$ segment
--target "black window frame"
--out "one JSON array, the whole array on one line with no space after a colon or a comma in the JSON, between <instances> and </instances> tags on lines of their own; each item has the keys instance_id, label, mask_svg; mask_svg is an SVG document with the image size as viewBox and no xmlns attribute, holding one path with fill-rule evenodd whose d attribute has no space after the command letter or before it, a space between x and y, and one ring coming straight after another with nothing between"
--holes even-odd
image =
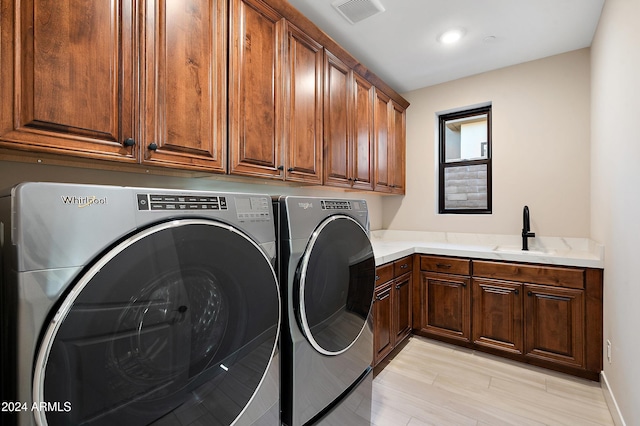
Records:
<instances>
[{"instance_id":1,"label":"black window frame","mask_svg":"<svg viewBox=\"0 0 640 426\"><path fill-rule=\"evenodd\" d=\"M492 108L491 104L486 106L439 115L439 131L439 155L438 210L439 214L492 214ZM445 207L445 172L447 168L476 165L486 165L487 169L487 208L458 208L454 209ZM465 118L483 114L487 114L487 145L486 147L487 157L479 159L455 161L446 162L446 140L445 123L450 120Z\"/></svg>"}]
</instances>

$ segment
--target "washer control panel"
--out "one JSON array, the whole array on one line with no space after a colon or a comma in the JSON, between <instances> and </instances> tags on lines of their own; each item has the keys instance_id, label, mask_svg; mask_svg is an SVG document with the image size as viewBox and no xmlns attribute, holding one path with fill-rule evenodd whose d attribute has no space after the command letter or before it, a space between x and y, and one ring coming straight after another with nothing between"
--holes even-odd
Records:
<instances>
[{"instance_id":1,"label":"washer control panel","mask_svg":"<svg viewBox=\"0 0 640 426\"><path fill-rule=\"evenodd\" d=\"M160 210L164 211L169 210L227 210L227 197L219 196L178 195L150 194L137 194L137 200L138 210L152 210L156 211Z\"/></svg>"},{"instance_id":2,"label":"washer control panel","mask_svg":"<svg viewBox=\"0 0 640 426\"><path fill-rule=\"evenodd\" d=\"M351 201L341 200L321 200L321 208L324 210L352 210L352 205Z\"/></svg>"}]
</instances>

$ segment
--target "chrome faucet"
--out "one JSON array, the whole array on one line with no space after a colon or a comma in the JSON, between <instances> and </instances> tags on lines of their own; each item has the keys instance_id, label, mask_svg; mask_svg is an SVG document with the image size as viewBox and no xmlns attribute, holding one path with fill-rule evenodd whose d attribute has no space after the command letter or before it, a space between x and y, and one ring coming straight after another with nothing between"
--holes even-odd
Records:
<instances>
[{"instance_id":1,"label":"chrome faucet","mask_svg":"<svg viewBox=\"0 0 640 426\"><path fill-rule=\"evenodd\" d=\"M522 241L522 250L528 250L528 237L535 237L535 233L530 232L530 219L529 208L525 204L523 211L523 218Z\"/></svg>"}]
</instances>

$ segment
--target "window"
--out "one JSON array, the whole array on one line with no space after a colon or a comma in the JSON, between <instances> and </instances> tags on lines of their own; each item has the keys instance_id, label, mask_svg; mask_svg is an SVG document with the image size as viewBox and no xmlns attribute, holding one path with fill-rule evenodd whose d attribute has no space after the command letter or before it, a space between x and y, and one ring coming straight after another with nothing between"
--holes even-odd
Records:
<instances>
[{"instance_id":1,"label":"window","mask_svg":"<svg viewBox=\"0 0 640 426\"><path fill-rule=\"evenodd\" d=\"M491 106L439 115L439 213L478 214L487 214L491 212Z\"/></svg>"}]
</instances>

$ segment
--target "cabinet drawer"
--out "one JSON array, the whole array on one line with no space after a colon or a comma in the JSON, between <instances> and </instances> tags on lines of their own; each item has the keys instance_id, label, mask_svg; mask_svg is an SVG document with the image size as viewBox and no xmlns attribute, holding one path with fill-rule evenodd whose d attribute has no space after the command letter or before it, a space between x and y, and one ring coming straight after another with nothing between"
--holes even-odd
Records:
<instances>
[{"instance_id":1,"label":"cabinet drawer","mask_svg":"<svg viewBox=\"0 0 640 426\"><path fill-rule=\"evenodd\" d=\"M403 274L412 271L413 261L413 256L409 256L398 260L393 263L394 277L398 277Z\"/></svg>"},{"instance_id":2,"label":"cabinet drawer","mask_svg":"<svg viewBox=\"0 0 640 426\"><path fill-rule=\"evenodd\" d=\"M479 277L500 279L520 282L540 284L579 289L584 288L584 279L585 273L584 269L574 268L553 267L537 265L530 265L484 261L473 261L473 273L474 277Z\"/></svg>"},{"instance_id":3,"label":"cabinet drawer","mask_svg":"<svg viewBox=\"0 0 640 426\"><path fill-rule=\"evenodd\" d=\"M425 271L438 272L461 275L470 275L470 260L466 259L432 256L421 256L420 263L421 270Z\"/></svg>"},{"instance_id":4,"label":"cabinet drawer","mask_svg":"<svg viewBox=\"0 0 640 426\"><path fill-rule=\"evenodd\" d=\"M375 283L376 287L389 281L393 279L393 269L394 265L392 262L376 267L376 278Z\"/></svg>"}]
</instances>

